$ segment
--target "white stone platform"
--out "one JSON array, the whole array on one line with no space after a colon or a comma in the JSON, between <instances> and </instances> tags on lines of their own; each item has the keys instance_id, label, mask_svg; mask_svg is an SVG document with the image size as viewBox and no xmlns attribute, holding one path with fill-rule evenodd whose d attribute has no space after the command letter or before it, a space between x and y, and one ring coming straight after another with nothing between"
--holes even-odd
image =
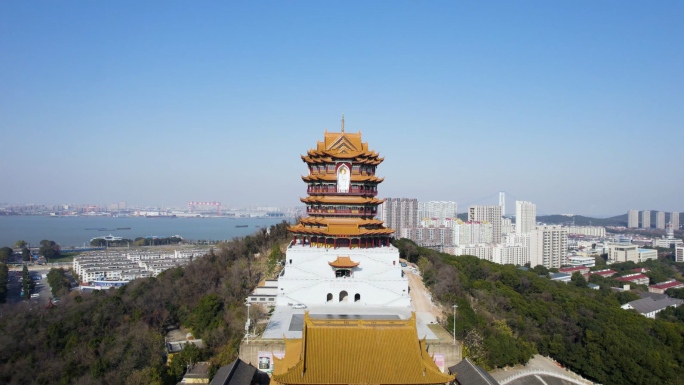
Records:
<instances>
[{"instance_id":1,"label":"white stone platform","mask_svg":"<svg viewBox=\"0 0 684 385\"><path fill-rule=\"evenodd\" d=\"M412 308L403 307L371 307L362 305L346 304L335 306L336 305L313 306L306 309L293 309L289 306L277 306L274 311L267 327L261 338L265 339L302 338L301 328L293 327L300 330L292 330L293 315L302 315L308 310L311 317L326 317L337 318L334 316L352 316L356 318L368 319L372 318L381 317L389 319L409 319L411 316ZM428 328L427 324L434 322L434 318L428 313L417 313L417 332L419 339L425 337L429 340L436 340L437 338L433 332ZM293 320L297 323L297 317Z\"/></svg>"}]
</instances>

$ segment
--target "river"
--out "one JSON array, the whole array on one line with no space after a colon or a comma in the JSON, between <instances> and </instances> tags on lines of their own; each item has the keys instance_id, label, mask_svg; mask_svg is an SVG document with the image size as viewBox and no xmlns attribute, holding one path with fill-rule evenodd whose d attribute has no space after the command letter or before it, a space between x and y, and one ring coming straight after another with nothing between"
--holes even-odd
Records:
<instances>
[{"instance_id":1,"label":"river","mask_svg":"<svg viewBox=\"0 0 684 385\"><path fill-rule=\"evenodd\" d=\"M24 240L33 246L37 246L41 240L47 239L57 242L63 248L67 247L88 245L92 238L109 235L130 239L149 236L169 237L175 235L179 235L185 239L198 240L229 240L235 237L250 235L260 228L265 228L285 220L292 221L292 218L232 218L228 217L218 218L160 218L85 216L79 217L19 216L0 216L0 247L7 246L13 246L17 240Z\"/></svg>"}]
</instances>

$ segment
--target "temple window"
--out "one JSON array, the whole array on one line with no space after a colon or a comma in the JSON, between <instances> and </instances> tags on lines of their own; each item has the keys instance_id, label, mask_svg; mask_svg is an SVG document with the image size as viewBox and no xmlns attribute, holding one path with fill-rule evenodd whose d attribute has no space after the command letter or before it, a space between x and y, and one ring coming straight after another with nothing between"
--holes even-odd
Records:
<instances>
[{"instance_id":1,"label":"temple window","mask_svg":"<svg viewBox=\"0 0 684 385\"><path fill-rule=\"evenodd\" d=\"M336 278L347 278L351 277L351 270L349 269L335 269L335 274Z\"/></svg>"},{"instance_id":2,"label":"temple window","mask_svg":"<svg viewBox=\"0 0 684 385\"><path fill-rule=\"evenodd\" d=\"M339 302L347 302L348 298L348 293L345 291L341 291L339 295Z\"/></svg>"},{"instance_id":3,"label":"temple window","mask_svg":"<svg viewBox=\"0 0 684 385\"><path fill-rule=\"evenodd\" d=\"M332 302L333 298L333 297L332 293L328 293L326 297L326 302Z\"/></svg>"},{"instance_id":4,"label":"temple window","mask_svg":"<svg viewBox=\"0 0 684 385\"><path fill-rule=\"evenodd\" d=\"M358 292L356 295L355 293L354 302L359 302L361 298L360 294Z\"/></svg>"}]
</instances>

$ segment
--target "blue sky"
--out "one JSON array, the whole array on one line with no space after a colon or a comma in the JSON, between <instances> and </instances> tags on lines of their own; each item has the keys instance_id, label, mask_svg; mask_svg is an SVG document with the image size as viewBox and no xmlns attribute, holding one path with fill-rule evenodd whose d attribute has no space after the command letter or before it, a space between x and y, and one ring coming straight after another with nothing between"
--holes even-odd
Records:
<instances>
[{"instance_id":1,"label":"blue sky","mask_svg":"<svg viewBox=\"0 0 684 385\"><path fill-rule=\"evenodd\" d=\"M462 212L469 203L496 204L498 190L508 192L510 213L514 199L533 201L539 214L566 213L613 216L631 209L684 210L682 175L684 132L684 3L677 1L543 1L495 2L437 1L146 2L0 1L0 132L4 146L0 154L0 180L4 180L0 203L111 203L183 205L188 201L218 200L229 206L256 205L295 206L306 189L299 177L307 171L299 156L321 139L324 130L338 130L341 113L345 114L347 131L362 131L364 139L387 160L379 167L381 196L458 201Z\"/></svg>"}]
</instances>

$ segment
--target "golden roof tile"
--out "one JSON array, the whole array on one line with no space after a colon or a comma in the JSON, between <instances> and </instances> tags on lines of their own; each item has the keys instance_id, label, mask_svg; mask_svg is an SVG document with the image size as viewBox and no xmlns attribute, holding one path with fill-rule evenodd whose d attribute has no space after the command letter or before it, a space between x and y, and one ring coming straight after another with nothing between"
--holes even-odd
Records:
<instances>
[{"instance_id":1,"label":"golden roof tile","mask_svg":"<svg viewBox=\"0 0 684 385\"><path fill-rule=\"evenodd\" d=\"M312 320L306 311L302 338L298 344L291 340L286 341L285 357L281 359L274 359L274 370L272 379L280 384L442 384L455 380L453 376L442 374L427 351L425 340L419 340L417 334L415 312L409 320Z\"/></svg>"},{"instance_id":2,"label":"golden roof tile","mask_svg":"<svg viewBox=\"0 0 684 385\"><path fill-rule=\"evenodd\" d=\"M314 174L302 176L302 180L306 182L321 181L328 181L330 182L337 181L337 176L334 174L320 174L322 175ZM379 178L373 175L364 175L352 174L350 178L351 182L374 182L381 183L385 178Z\"/></svg>"},{"instance_id":3,"label":"golden roof tile","mask_svg":"<svg viewBox=\"0 0 684 385\"><path fill-rule=\"evenodd\" d=\"M357 266L361 263L359 262L353 262L350 258L349 256L337 256L337 260L328 263L330 266L338 268L352 268Z\"/></svg>"}]
</instances>

